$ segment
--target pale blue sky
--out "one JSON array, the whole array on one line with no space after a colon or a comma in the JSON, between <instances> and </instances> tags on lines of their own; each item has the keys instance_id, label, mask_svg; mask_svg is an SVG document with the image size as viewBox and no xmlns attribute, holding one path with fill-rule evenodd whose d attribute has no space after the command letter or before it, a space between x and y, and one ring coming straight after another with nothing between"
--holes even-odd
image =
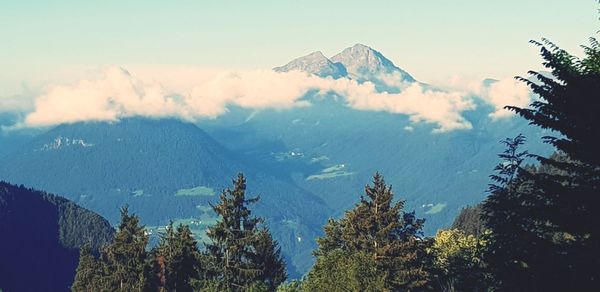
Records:
<instances>
[{"instance_id":1,"label":"pale blue sky","mask_svg":"<svg viewBox=\"0 0 600 292\"><path fill-rule=\"evenodd\" d=\"M413 1L315 1L235 1L231 0L205 1L41 1L14 0L0 2L0 88L0 94L11 94L22 82L35 84L69 72L70 68L136 64L182 65L225 68L269 68L283 64L293 58L319 49L329 56L355 43L363 43L376 49L420 80L434 82L452 76L505 78L538 67L540 62L536 49L528 44L528 40L547 37L566 49L574 51L600 28L597 2L593 0L515 0L495 1L473 0L435 1L431 0Z\"/></svg>"}]
</instances>

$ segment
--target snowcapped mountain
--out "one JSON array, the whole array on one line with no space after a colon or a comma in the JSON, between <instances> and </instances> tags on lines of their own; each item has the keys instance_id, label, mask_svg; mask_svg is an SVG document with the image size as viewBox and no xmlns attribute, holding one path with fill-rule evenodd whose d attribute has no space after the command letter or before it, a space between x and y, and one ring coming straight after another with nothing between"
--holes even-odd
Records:
<instances>
[{"instance_id":1,"label":"snowcapped mountain","mask_svg":"<svg viewBox=\"0 0 600 292\"><path fill-rule=\"evenodd\" d=\"M326 77L330 76L334 78L338 78L347 76L347 72L343 65L334 63L326 57L319 50L308 55L294 59L284 66L274 68L273 70L279 72L287 72L296 70L310 73L322 77Z\"/></svg>"}]
</instances>

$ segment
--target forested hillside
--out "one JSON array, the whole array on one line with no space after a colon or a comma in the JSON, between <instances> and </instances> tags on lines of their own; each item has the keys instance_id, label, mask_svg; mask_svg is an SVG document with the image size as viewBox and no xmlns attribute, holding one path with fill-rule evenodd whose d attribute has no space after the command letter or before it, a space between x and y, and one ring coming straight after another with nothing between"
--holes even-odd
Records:
<instances>
[{"instance_id":1,"label":"forested hillside","mask_svg":"<svg viewBox=\"0 0 600 292\"><path fill-rule=\"evenodd\" d=\"M78 261L79 249L85 244L89 243L92 250L97 252L101 246L109 242L112 238L114 231L107 220L96 214L80 207L70 201L58 196L35 190L0 182L0 252L2 256L0 263L0 289L6 291L67 291L73 280ZM36 279L31 279L34 274Z\"/></svg>"},{"instance_id":2,"label":"forested hillside","mask_svg":"<svg viewBox=\"0 0 600 292\"><path fill-rule=\"evenodd\" d=\"M250 179L249 192L262 197L255 213L266 218L269 226L281 244L292 273L299 276L307 270L312 263L310 252L315 246L314 239L319 233L320 225L332 212L320 198L296 185L282 173L275 170L262 168L251 160L225 148L202 130L193 124L173 119L160 119L130 118L115 123L103 122L93 122L61 125L37 136L0 160L0 177L12 183L23 184L60 194L82 206L100 214L115 225L119 219L119 209L126 204L156 233L156 229L163 227L171 220L182 220L199 222L194 230L199 240L214 219L209 204L216 202L218 193L230 183L232 176L243 171ZM231 140L239 138L232 135Z\"/></svg>"}]
</instances>

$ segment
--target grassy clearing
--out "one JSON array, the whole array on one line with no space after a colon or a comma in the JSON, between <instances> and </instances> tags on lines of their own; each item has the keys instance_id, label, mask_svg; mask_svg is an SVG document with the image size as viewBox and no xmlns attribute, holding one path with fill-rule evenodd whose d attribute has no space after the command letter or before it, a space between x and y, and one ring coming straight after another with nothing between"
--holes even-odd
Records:
<instances>
[{"instance_id":1,"label":"grassy clearing","mask_svg":"<svg viewBox=\"0 0 600 292\"><path fill-rule=\"evenodd\" d=\"M354 174L354 172L349 172L345 170L345 165L343 164L336 164L338 165L331 166L326 168L322 170L321 171L320 173L311 175L306 178L306 180L315 180L330 179L334 178L339 177L349 176Z\"/></svg>"},{"instance_id":2,"label":"grassy clearing","mask_svg":"<svg viewBox=\"0 0 600 292\"><path fill-rule=\"evenodd\" d=\"M197 187L185 189L181 189L176 192L175 196L214 196L215 194L214 190L211 188L204 186L199 186Z\"/></svg>"},{"instance_id":3,"label":"grassy clearing","mask_svg":"<svg viewBox=\"0 0 600 292\"><path fill-rule=\"evenodd\" d=\"M435 214L440 212L448 205L445 203L438 203L430 208L425 214Z\"/></svg>"}]
</instances>

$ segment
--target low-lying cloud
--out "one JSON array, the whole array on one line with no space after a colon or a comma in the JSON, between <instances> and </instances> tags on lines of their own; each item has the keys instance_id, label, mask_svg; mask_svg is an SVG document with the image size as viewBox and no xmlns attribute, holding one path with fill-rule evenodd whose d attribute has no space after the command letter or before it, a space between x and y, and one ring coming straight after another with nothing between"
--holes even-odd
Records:
<instances>
[{"instance_id":1,"label":"low-lying cloud","mask_svg":"<svg viewBox=\"0 0 600 292\"><path fill-rule=\"evenodd\" d=\"M499 80L495 80L489 79L482 81L465 80L460 77L456 76L449 80L448 84L444 84L446 88L451 91L459 91L477 98L489 105L494 109L488 116L493 120L498 120L513 117L514 113L503 108L508 105L520 107L528 107L535 97L526 84L514 78L506 78Z\"/></svg>"},{"instance_id":2,"label":"low-lying cloud","mask_svg":"<svg viewBox=\"0 0 600 292\"><path fill-rule=\"evenodd\" d=\"M484 90L483 95L490 104L494 106L495 110L494 112L490 113L490 117L495 120L510 117L515 114L503 108L507 105L522 107L526 107L532 102L532 95L527 85L520 81L513 79L504 79L497 82L492 83Z\"/></svg>"},{"instance_id":3,"label":"low-lying cloud","mask_svg":"<svg viewBox=\"0 0 600 292\"><path fill-rule=\"evenodd\" d=\"M349 79L322 78L301 72L275 72L271 70L224 71L203 73L202 79L191 73L169 78L180 81L176 87L166 82L157 81L156 77L140 79L121 68L115 66L106 69L99 77L83 80L70 85L48 85L35 100L33 107L18 127L36 127L87 121L113 121L133 116L160 117L175 117L190 121L218 117L226 113L231 106L260 110L265 109L283 110L311 106L311 102L305 98L308 93L324 96L336 95L344 100L347 106L358 110L377 111L408 115L413 123L434 123L436 133L460 129L471 129L472 125L461 113L475 109L475 103L468 92L457 90L440 91L418 83L401 84L402 90L397 93L379 92L371 82L360 83ZM492 118L504 117L503 106L507 104L523 105L528 91L511 83L501 81L481 90L497 111L491 114ZM184 83L182 79L192 80Z\"/></svg>"}]
</instances>

